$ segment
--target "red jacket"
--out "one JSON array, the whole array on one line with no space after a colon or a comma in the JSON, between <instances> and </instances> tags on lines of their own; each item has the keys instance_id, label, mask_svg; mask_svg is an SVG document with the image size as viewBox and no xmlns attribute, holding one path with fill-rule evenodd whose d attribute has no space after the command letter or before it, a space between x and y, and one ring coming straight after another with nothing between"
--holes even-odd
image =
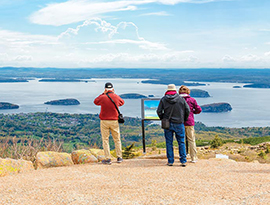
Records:
<instances>
[{"instance_id":1,"label":"red jacket","mask_svg":"<svg viewBox=\"0 0 270 205\"><path fill-rule=\"evenodd\" d=\"M94 104L100 106L101 106L101 111L99 116L101 120L118 120L118 112L115 107L115 106L106 94L101 94L94 100ZM116 94L112 92L108 92L109 95L113 100L117 106L118 107L124 105L124 101L121 97Z\"/></svg>"}]
</instances>

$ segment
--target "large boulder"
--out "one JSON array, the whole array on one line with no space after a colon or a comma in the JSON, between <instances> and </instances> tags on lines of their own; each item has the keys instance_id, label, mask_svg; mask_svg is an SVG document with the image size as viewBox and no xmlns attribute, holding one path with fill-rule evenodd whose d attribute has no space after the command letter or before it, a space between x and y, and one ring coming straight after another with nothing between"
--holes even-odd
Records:
<instances>
[{"instance_id":1,"label":"large boulder","mask_svg":"<svg viewBox=\"0 0 270 205\"><path fill-rule=\"evenodd\" d=\"M74 151L71 153L71 157L73 161L74 164L81 164L90 163L94 163L98 162L98 159L93 155L92 154L89 150L81 149L83 150L78 150Z\"/></svg>"},{"instance_id":2,"label":"large boulder","mask_svg":"<svg viewBox=\"0 0 270 205\"><path fill-rule=\"evenodd\" d=\"M31 161L22 160L8 159L10 158L4 159L0 158L0 177L3 176L25 172L31 171L34 170L34 169L33 165Z\"/></svg>"},{"instance_id":3,"label":"large boulder","mask_svg":"<svg viewBox=\"0 0 270 205\"><path fill-rule=\"evenodd\" d=\"M97 161L101 161L105 159L105 157L104 150L100 149L96 149L92 148L93 149L89 149L89 150L92 154L93 155L99 160ZM111 155L111 159L115 159L115 157Z\"/></svg>"},{"instance_id":4,"label":"large boulder","mask_svg":"<svg viewBox=\"0 0 270 205\"><path fill-rule=\"evenodd\" d=\"M36 158L36 165L37 169L43 168L58 167L63 166L67 166L74 165L74 164L71 158L71 154L60 152L46 151L48 152L38 152Z\"/></svg>"}]
</instances>

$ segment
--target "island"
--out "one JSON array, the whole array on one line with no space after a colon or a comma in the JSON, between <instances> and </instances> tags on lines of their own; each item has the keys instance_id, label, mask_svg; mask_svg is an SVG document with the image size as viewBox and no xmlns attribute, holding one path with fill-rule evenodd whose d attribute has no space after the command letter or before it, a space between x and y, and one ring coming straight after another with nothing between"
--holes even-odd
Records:
<instances>
[{"instance_id":1,"label":"island","mask_svg":"<svg viewBox=\"0 0 270 205\"><path fill-rule=\"evenodd\" d=\"M66 105L64 106L69 105L78 105L81 103L76 99L71 98L67 99L54 100L46 102L43 104L56 105Z\"/></svg>"},{"instance_id":2,"label":"island","mask_svg":"<svg viewBox=\"0 0 270 205\"><path fill-rule=\"evenodd\" d=\"M242 87L249 88L270 88L270 83L255 83L251 84L245 85Z\"/></svg>"},{"instance_id":3,"label":"island","mask_svg":"<svg viewBox=\"0 0 270 205\"><path fill-rule=\"evenodd\" d=\"M0 102L0 107L1 111L3 109L17 109L20 107L18 105L10 103L4 102Z\"/></svg>"},{"instance_id":4,"label":"island","mask_svg":"<svg viewBox=\"0 0 270 205\"><path fill-rule=\"evenodd\" d=\"M229 103L225 103L221 102L223 103L215 103L203 105L201 107L203 112L213 112L217 113L224 112L228 112L232 110L232 108L230 104Z\"/></svg>"},{"instance_id":5,"label":"island","mask_svg":"<svg viewBox=\"0 0 270 205\"><path fill-rule=\"evenodd\" d=\"M205 98L210 97L209 93L207 91L199 89L191 89L190 92L190 96L192 97Z\"/></svg>"},{"instance_id":6,"label":"island","mask_svg":"<svg viewBox=\"0 0 270 205\"><path fill-rule=\"evenodd\" d=\"M243 88L240 86L233 86L233 88Z\"/></svg>"},{"instance_id":7,"label":"island","mask_svg":"<svg viewBox=\"0 0 270 205\"><path fill-rule=\"evenodd\" d=\"M149 98L147 96L135 93L127 93L125 94L118 95L123 99L136 99Z\"/></svg>"}]
</instances>

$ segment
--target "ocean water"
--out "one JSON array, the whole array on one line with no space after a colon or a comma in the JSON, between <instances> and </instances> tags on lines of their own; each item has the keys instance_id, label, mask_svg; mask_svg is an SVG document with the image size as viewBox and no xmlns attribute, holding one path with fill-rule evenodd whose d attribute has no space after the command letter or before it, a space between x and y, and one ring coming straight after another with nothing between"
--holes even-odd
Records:
<instances>
[{"instance_id":1,"label":"ocean water","mask_svg":"<svg viewBox=\"0 0 270 205\"><path fill-rule=\"evenodd\" d=\"M108 79L90 79L96 82L38 82L38 79L32 80L27 83L0 83L0 102L8 102L18 104L21 108L14 110L0 110L0 113L18 113L41 112L76 113L89 113L94 114L99 113L100 107L94 105L93 101L98 95L102 93L106 82L113 82L116 94L137 93L145 95L153 95L156 97L162 97L166 90L167 85L161 85L145 84L141 83L142 79ZM222 102L227 102L231 104L233 111L226 113L202 113L195 116L195 121L200 121L209 126L240 127L259 127L270 126L270 89L240 88L233 88L234 85L243 86L243 83L209 83L208 81L206 86L198 86L194 87L190 86L190 88L197 88L207 90L211 96L210 98L196 98L199 105ZM135 117L141 117L141 99L126 99L124 106L120 108L121 112L126 116ZM44 102L52 100L63 99L66 98L75 98L79 100L81 104L74 106L61 106L45 105Z\"/></svg>"}]
</instances>

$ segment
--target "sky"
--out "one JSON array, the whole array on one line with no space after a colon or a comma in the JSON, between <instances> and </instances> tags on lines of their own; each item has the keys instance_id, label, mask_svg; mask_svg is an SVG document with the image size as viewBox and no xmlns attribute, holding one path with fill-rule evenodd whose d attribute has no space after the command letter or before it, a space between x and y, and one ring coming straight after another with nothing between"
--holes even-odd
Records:
<instances>
[{"instance_id":1,"label":"sky","mask_svg":"<svg viewBox=\"0 0 270 205\"><path fill-rule=\"evenodd\" d=\"M270 68L270 0L114 0L0 0L0 67L8 66L21 67L88 68Z\"/></svg>"}]
</instances>

